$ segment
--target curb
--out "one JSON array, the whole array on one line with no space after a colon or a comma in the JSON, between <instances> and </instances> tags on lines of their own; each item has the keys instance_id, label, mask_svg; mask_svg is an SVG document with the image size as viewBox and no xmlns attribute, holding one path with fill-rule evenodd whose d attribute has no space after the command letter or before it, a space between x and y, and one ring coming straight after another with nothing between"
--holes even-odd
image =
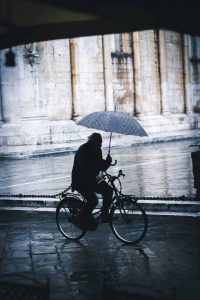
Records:
<instances>
[{"instance_id":1,"label":"curb","mask_svg":"<svg viewBox=\"0 0 200 300\"><path fill-rule=\"evenodd\" d=\"M175 216L196 217L200 217L200 201L187 201L179 200L175 201L169 200L170 201L162 200L139 200L138 203L140 203L145 210L148 215L154 216L158 215L167 216ZM50 214L55 213L57 205L60 201L59 199L55 200L56 199L50 200L42 200L40 199L36 200L28 199L24 200L22 199L18 200L14 199L0 199L0 213L4 214L6 213L10 214L11 213L27 213L33 214L36 213L46 213ZM100 199L98 208L101 207L101 201Z\"/></svg>"}]
</instances>

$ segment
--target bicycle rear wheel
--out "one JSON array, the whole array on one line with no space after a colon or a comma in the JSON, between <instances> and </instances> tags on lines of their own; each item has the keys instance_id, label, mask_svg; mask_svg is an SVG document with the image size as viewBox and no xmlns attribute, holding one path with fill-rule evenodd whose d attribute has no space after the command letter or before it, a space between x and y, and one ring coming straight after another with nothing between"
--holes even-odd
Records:
<instances>
[{"instance_id":1,"label":"bicycle rear wheel","mask_svg":"<svg viewBox=\"0 0 200 300\"><path fill-rule=\"evenodd\" d=\"M113 232L117 238L121 241L126 244L135 244L143 239L147 231L148 226L148 222L146 214L144 210L141 205L128 197L124 197L120 202L120 205L114 204L111 209L110 213L111 221L110 225Z\"/></svg>"},{"instance_id":2,"label":"bicycle rear wheel","mask_svg":"<svg viewBox=\"0 0 200 300\"><path fill-rule=\"evenodd\" d=\"M67 238L71 240L78 240L83 237L86 232L85 230L82 230L77 227L73 224L73 218L79 214L80 209L81 209L83 204L81 200L76 197L65 197L58 205L56 211L56 222L59 230L65 238Z\"/></svg>"}]
</instances>

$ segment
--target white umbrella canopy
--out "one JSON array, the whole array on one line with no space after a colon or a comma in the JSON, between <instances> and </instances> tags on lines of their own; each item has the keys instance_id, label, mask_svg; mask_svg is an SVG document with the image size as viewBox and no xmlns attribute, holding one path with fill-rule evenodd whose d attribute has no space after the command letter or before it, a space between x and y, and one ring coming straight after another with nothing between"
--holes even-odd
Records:
<instances>
[{"instance_id":1,"label":"white umbrella canopy","mask_svg":"<svg viewBox=\"0 0 200 300\"><path fill-rule=\"evenodd\" d=\"M86 116L76 123L79 125L89 128L91 128L101 130L107 132L111 132L110 136L109 147L108 153L110 153L110 149L112 133L118 133L126 135L143 136L148 136L148 135L142 126L138 121L138 120L133 117L131 117L126 114L114 111L97 111L99 112L94 112Z\"/></svg>"},{"instance_id":2,"label":"white umbrella canopy","mask_svg":"<svg viewBox=\"0 0 200 300\"><path fill-rule=\"evenodd\" d=\"M38 41L94 35L142 30L159 28L173 30L188 33L195 35L200 35L198 0L186 0L188 1L174 0L161 1L159 0L67 0L0 0L0 49L27 43Z\"/></svg>"}]
</instances>

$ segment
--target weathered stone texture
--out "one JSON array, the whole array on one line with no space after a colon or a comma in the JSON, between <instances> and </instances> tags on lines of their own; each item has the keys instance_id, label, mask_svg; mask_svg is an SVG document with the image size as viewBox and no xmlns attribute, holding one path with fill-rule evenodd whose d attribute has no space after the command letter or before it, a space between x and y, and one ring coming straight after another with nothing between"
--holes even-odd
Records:
<instances>
[{"instance_id":1,"label":"weathered stone texture","mask_svg":"<svg viewBox=\"0 0 200 300\"><path fill-rule=\"evenodd\" d=\"M192 100L195 114L196 113L200 113L200 38L198 37L190 37L190 56L191 68L192 88Z\"/></svg>"},{"instance_id":2,"label":"weathered stone texture","mask_svg":"<svg viewBox=\"0 0 200 300\"><path fill-rule=\"evenodd\" d=\"M184 113L184 93L183 70L183 66L182 43L182 38L181 34L170 31L166 31L166 55L167 71L168 87L169 107L169 111L174 114L179 113Z\"/></svg>"},{"instance_id":3,"label":"weathered stone texture","mask_svg":"<svg viewBox=\"0 0 200 300\"><path fill-rule=\"evenodd\" d=\"M145 31L140 33L140 37L141 69L142 95L143 101L143 113L149 115L155 115L160 114L160 89L159 80L158 57L157 36L155 32L151 30L152 31Z\"/></svg>"},{"instance_id":4,"label":"weathered stone texture","mask_svg":"<svg viewBox=\"0 0 200 300\"><path fill-rule=\"evenodd\" d=\"M71 119L72 110L71 101L72 103L71 94L71 73L70 68L69 45L69 40L60 40L55 42L46 42L47 46L45 48L45 42L43 45L44 52L43 53L43 58L45 55L48 59L47 63L49 65L46 72L40 71L40 81L45 89L41 101L44 102L45 113L49 120L64 120ZM43 78L43 73L46 73L46 78ZM43 66L45 71L45 65ZM45 64L45 59L43 63ZM48 52L49 47L50 51ZM50 57L48 58L48 54ZM68 87L66 90L66 86Z\"/></svg>"},{"instance_id":5,"label":"weathered stone texture","mask_svg":"<svg viewBox=\"0 0 200 300\"><path fill-rule=\"evenodd\" d=\"M64 143L81 139L89 132L75 125L75 120L95 111L114 109L115 103L117 103L117 110L140 118L148 133L198 128L200 124L200 38L194 37L187 38L181 34L170 31L157 31L149 30L134 33L114 34L106 36L95 36L36 43L14 47L17 64L15 68L8 68L4 66L5 56L5 50L0 51L1 96L0 115L0 145L42 145L56 143Z\"/></svg>"},{"instance_id":6,"label":"weathered stone texture","mask_svg":"<svg viewBox=\"0 0 200 300\"><path fill-rule=\"evenodd\" d=\"M132 73L133 67L133 61L132 57L128 57L122 54L118 53L113 53L112 62L112 71L113 81L112 79L113 87L113 93L114 101L115 105L117 102L117 110L126 113L130 115L134 115L134 106L133 95L134 91L133 86L133 75L132 77L133 71Z\"/></svg>"},{"instance_id":7,"label":"weathered stone texture","mask_svg":"<svg viewBox=\"0 0 200 300\"><path fill-rule=\"evenodd\" d=\"M80 97L79 102L80 110L82 115L86 115L92 111L101 110L105 110L104 85L103 65L102 42L102 36L97 36L93 37L89 37L79 38L78 43L78 49L79 61L78 61L80 76Z\"/></svg>"}]
</instances>

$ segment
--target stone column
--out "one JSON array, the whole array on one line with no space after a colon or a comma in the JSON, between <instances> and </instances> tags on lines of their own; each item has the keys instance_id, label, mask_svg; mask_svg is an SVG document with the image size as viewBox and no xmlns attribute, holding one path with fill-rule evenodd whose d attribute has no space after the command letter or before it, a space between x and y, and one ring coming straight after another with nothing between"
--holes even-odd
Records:
<instances>
[{"instance_id":1,"label":"stone column","mask_svg":"<svg viewBox=\"0 0 200 300\"><path fill-rule=\"evenodd\" d=\"M75 119L79 117L80 117L79 103L80 95L80 91L79 80L80 80L79 76L78 59L78 47L77 38L74 38L70 39L70 52L71 66L72 84L72 118Z\"/></svg>"},{"instance_id":2,"label":"stone column","mask_svg":"<svg viewBox=\"0 0 200 300\"><path fill-rule=\"evenodd\" d=\"M135 114L139 117L143 115L142 95L142 83L141 76L140 51L140 32L133 32L132 37L133 35L133 46L134 64L133 62L134 68L134 81L135 107Z\"/></svg>"},{"instance_id":3,"label":"stone column","mask_svg":"<svg viewBox=\"0 0 200 300\"><path fill-rule=\"evenodd\" d=\"M3 82L1 83L2 103L2 108L3 122L8 124L12 124L14 125L19 124L19 123L21 119L20 110L18 106L17 100L15 96L13 84L9 82Z\"/></svg>"},{"instance_id":4,"label":"stone column","mask_svg":"<svg viewBox=\"0 0 200 300\"><path fill-rule=\"evenodd\" d=\"M21 119L20 96L18 87L19 85L19 76L20 68L18 63L15 67L9 67L5 66L5 54L8 50L9 49L5 49L0 51L0 88L1 92L0 93L0 97L1 101L0 106L1 115L0 120L2 120L4 124L11 125L19 125L21 121ZM18 62L19 58L18 53L18 47L15 47L14 49L16 61Z\"/></svg>"},{"instance_id":5,"label":"stone column","mask_svg":"<svg viewBox=\"0 0 200 300\"><path fill-rule=\"evenodd\" d=\"M183 37L183 60L184 78L184 87L185 113L187 114L191 114L192 112L192 103L191 84L190 66L189 49L189 36L186 34L184 34Z\"/></svg>"},{"instance_id":6,"label":"stone column","mask_svg":"<svg viewBox=\"0 0 200 300\"><path fill-rule=\"evenodd\" d=\"M168 95L168 91L167 72L166 60L165 45L165 31L163 30L159 30L159 52L160 70L160 75L161 93L161 112L163 115L168 114L169 114Z\"/></svg>"},{"instance_id":7,"label":"stone column","mask_svg":"<svg viewBox=\"0 0 200 300\"><path fill-rule=\"evenodd\" d=\"M4 50L0 50L0 83L1 95L0 93L1 101L0 110L1 112L0 119L4 124L13 125L19 124L21 120L21 115L19 99L17 87L18 83L19 73L19 66L17 65L14 67L9 67L5 66L5 53L6 53L8 49ZM15 50L15 54L17 59L18 52L16 46Z\"/></svg>"},{"instance_id":8,"label":"stone column","mask_svg":"<svg viewBox=\"0 0 200 300\"><path fill-rule=\"evenodd\" d=\"M2 99L1 84L1 59L0 62L0 127L3 122L3 118L2 103Z\"/></svg>"},{"instance_id":9,"label":"stone column","mask_svg":"<svg viewBox=\"0 0 200 300\"><path fill-rule=\"evenodd\" d=\"M3 118L2 111L2 99L0 96L0 126L3 122Z\"/></svg>"},{"instance_id":10,"label":"stone column","mask_svg":"<svg viewBox=\"0 0 200 300\"><path fill-rule=\"evenodd\" d=\"M103 41L102 39L103 45L103 56L104 74L104 80L105 98L105 110L108 111L113 111L114 109L113 91L112 82L112 64L111 60L110 41L110 36L108 35L103 35Z\"/></svg>"}]
</instances>

